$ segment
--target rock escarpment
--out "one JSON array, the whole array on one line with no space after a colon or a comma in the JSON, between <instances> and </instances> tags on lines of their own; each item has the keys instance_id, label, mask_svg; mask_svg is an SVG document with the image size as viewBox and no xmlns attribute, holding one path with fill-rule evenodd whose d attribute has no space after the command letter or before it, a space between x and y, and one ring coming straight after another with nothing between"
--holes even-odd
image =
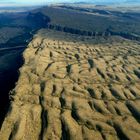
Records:
<instances>
[{"instance_id":1,"label":"rock escarpment","mask_svg":"<svg viewBox=\"0 0 140 140\"><path fill-rule=\"evenodd\" d=\"M56 32L52 32L47 30L41 30L34 38L24 53L24 57L25 61L24 64L20 70L20 77L15 88L11 93L11 106L0 131L0 140L79 140L130 140L139 140L140 130L140 86L139 88L140 80L140 46L136 43L125 41L121 43L93 45L92 42L92 38L81 38L77 36Z\"/></svg>"}]
</instances>

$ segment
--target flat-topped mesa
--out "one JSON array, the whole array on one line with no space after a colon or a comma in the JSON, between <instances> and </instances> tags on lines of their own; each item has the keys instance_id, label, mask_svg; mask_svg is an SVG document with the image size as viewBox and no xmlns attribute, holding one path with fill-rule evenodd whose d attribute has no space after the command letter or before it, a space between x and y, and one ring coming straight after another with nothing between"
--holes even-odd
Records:
<instances>
[{"instance_id":1,"label":"flat-topped mesa","mask_svg":"<svg viewBox=\"0 0 140 140\"><path fill-rule=\"evenodd\" d=\"M83 139L92 140L115 140L124 139L139 140L140 130L140 86L139 88L140 81L138 73L140 72L140 46L136 43L125 40L121 43L107 44L99 44L97 45L93 44L93 38L73 35L46 30L41 30L30 43L24 53L24 57L25 61L24 64L20 70L20 76L16 86L11 95L11 106L0 131L0 140L70 140L85 140Z\"/></svg>"}]
</instances>

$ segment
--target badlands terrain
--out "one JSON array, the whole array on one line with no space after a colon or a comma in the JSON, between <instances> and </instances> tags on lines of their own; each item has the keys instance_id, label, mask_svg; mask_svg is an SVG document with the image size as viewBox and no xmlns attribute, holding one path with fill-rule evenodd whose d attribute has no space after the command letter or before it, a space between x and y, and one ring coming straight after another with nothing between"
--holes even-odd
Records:
<instances>
[{"instance_id":1,"label":"badlands terrain","mask_svg":"<svg viewBox=\"0 0 140 140\"><path fill-rule=\"evenodd\" d=\"M134 41L140 41L140 9L138 5L129 7L117 6L115 8L111 6L103 6L91 4L79 4L62 4L39 7L0 7L0 128L6 115L9 108L9 92L14 88L16 83L19 76L19 68L23 63L22 58L22 54L29 43L32 39L33 35L40 29L44 28L49 29L56 31L67 32L67 33L76 34L80 36L89 36L94 38L91 44L98 44L102 43L103 44L107 42L110 43L119 41L120 39L113 36L118 36ZM84 37L81 39L84 40Z\"/></svg>"},{"instance_id":2,"label":"badlands terrain","mask_svg":"<svg viewBox=\"0 0 140 140\"><path fill-rule=\"evenodd\" d=\"M134 41L130 41L125 39L120 39L111 43L102 43L94 44L93 37L88 37L72 35L65 33L43 29L37 33L29 44L23 55L24 57L24 64L20 70L20 76L15 88L10 94L11 104L7 115L2 125L0 132L0 140L140 140L140 58L140 44Z\"/></svg>"}]
</instances>

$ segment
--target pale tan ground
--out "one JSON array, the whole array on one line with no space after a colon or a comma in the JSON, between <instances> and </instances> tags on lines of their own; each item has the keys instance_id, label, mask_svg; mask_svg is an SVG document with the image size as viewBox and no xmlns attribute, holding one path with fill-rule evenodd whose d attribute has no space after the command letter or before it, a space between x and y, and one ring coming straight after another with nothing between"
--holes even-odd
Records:
<instances>
[{"instance_id":1,"label":"pale tan ground","mask_svg":"<svg viewBox=\"0 0 140 140\"><path fill-rule=\"evenodd\" d=\"M93 45L91 38L82 42L76 37L72 37L67 34L63 40L64 35L58 32L55 33L54 38L45 30L37 34L24 53L25 62L20 71L20 77L16 87L11 94L11 106L0 131L0 140L78 140L140 140L140 46L136 43L125 41L121 43Z\"/></svg>"}]
</instances>

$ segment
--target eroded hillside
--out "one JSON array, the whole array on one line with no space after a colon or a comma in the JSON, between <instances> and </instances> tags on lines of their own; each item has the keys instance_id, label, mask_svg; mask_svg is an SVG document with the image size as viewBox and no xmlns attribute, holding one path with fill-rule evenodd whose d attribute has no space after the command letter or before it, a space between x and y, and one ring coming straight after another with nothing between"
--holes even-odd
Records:
<instances>
[{"instance_id":1,"label":"eroded hillside","mask_svg":"<svg viewBox=\"0 0 140 140\"><path fill-rule=\"evenodd\" d=\"M124 40L110 44L109 43L96 45L92 43L93 38L87 37L80 37L59 32L55 32L46 30L41 30L33 39L24 53L25 62L20 71L20 76L15 89L11 93L11 106L0 131L0 140L79 140L139 140L140 133L140 55L140 46L135 42Z\"/></svg>"}]
</instances>

